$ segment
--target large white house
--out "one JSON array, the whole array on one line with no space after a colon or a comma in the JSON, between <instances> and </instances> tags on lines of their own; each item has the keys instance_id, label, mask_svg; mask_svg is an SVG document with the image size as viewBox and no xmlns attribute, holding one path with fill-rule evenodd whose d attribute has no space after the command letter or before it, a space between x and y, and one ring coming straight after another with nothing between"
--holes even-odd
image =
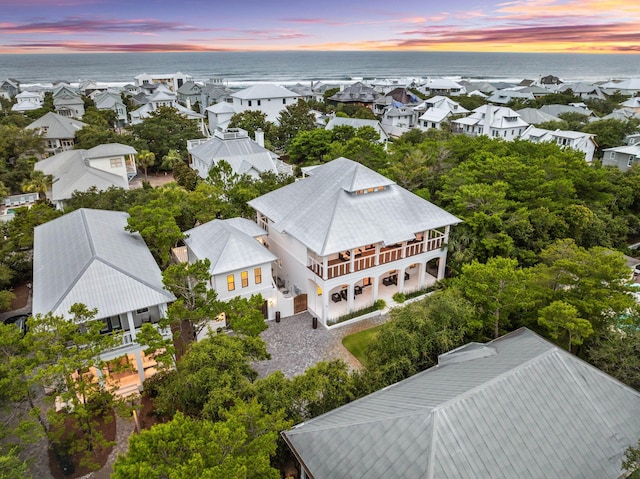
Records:
<instances>
[{"instance_id":1,"label":"large white house","mask_svg":"<svg viewBox=\"0 0 640 479\"><path fill-rule=\"evenodd\" d=\"M473 110L472 114L466 117L457 119L451 121L453 133L461 133L473 137L481 135L508 140L512 140L519 137L529 125L522 119L518 113L511 108L491 105L483 105Z\"/></svg>"},{"instance_id":2,"label":"large white house","mask_svg":"<svg viewBox=\"0 0 640 479\"><path fill-rule=\"evenodd\" d=\"M415 107L416 112L423 112L418 119L417 125L419 129L425 131L429 129L442 129L442 123L453 116L469 114L469 111L458 103L446 96L435 96L426 100Z\"/></svg>"},{"instance_id":3,"label":"large white house","mask_svg":"<svg viewBox=\"0 0 640 479\"><path fill-rule=\"evenodd\" d=\"M279 259L274 273L280 292L276 309L286 315L308 310L326 324L348 313L372 306L377 299L390 300L394 293L422 290L444 276L450 227L461 221L444 210L402 188L389 179L349 159L339 158L323 165L306 169L309 176L248 202L257 212L257 224L268 232L266 245Z\"/></svg>"},{"instance_id":4,"label":"large white house","mask_svg":"<svg viewBox=\"0 0 640 479\"><path fill-rule=\"evenodd\" d=\"M280 112L288 106L296 103L301 95L278 85L268 84L258 84L233 93L230 95L233 101L233 107L237 113L241 113L245 111L260 111L266 114L267 121L276 123Z\"/></svg>"},{"instance_id":5,"label":"large white house","mask_svg":"<svg viewBox=\"0 0 640 479\"><path fill-rule=\"evenodd\" d=\"M192 79L192 77L181 72L177 72L172 74L151 74L143 73L134 77L135 85L138 87L143 87L147 85L164 85L169 88L172 92L176 92L183 84Z\"/></svg>"},{"instance_id":6,"label":"large white house","mask_svg":"<svg viewBox=\"0 0 640 479\"><path fill-rule=\"evenodd\" d=\"M34 315L51 313L69 318L69 309L76 303L82 303L90 309L97 308L96 320L104 323L103 334L119 331L123 333L121 345L103 354L101 358L107 362L118 358L118 366L125 364L130 372L120 378L120 394L127 394L138 391L143 381L155 372L155 360L144 355L144 347L136 343L136 336L145 321L154 325L167 314L167 303L175 300L174 296L163 288L161 272L140 234L126 231L128 213L89 209L80 209L34 228L33 277L33 298L32 311ZM169 329L158 329L166 337L172 337ZM108 363L107 370L97 373L109 376Z\"/></svg>"}]
</instances>

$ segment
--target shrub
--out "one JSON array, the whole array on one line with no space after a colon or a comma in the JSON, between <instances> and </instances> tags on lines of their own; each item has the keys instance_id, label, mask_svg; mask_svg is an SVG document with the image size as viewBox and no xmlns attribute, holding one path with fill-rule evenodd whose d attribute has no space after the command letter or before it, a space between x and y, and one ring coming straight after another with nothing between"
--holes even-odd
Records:
<instances>
[{"instance_id":1,"label":"shrub","mask_svg":"<svg viewBox=\"0 0 640 479\"><path fill-rule=\"evenodd\" d=\"M407 299L405 294L401 292L398 292L394 294L392 298L397 303L402 303Z\"/></svg>"}]
</instances>

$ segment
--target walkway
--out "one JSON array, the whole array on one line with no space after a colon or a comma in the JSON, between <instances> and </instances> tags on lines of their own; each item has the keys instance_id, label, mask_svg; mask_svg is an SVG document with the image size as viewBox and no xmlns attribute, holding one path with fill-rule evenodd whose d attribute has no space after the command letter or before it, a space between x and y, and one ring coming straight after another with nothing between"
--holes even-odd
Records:
<instances>
[{"instance_id":1,"label":"walkway","mask_svg":"<svg viewBox=\"0 0 640 479\"><path fill-rule=\"evenodd\" d=\"M259 373L260 377L264 377L280 369L286 377L291 377L301 374L308 368L319 362L342 358L352 369L361 369L361 364L342 344L342 337L383 323L388 319L388 315L383 315L329 330L319 323L317 329L312 329L312 316L307 312L297 315L283 318L279 324L273 321L268 322L268 329L261 334L267 345L267 349L271 356L270 360L253 363L253 368Z\"/></svg>"}]
</instances>

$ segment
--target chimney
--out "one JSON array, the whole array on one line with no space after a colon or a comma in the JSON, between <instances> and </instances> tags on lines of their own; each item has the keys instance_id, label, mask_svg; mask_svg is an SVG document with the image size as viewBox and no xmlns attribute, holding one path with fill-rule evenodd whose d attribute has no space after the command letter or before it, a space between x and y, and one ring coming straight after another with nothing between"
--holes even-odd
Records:
<instances>
[{"instance_id":1,"label":"chimney","mask_svg":"<svg viewBox=\"0 0 640 479\"><path fill-rule=\"evenodd\" d=\"M262 131L259 127L255 132L255 141L259 146L264 147L264 131Z\"/></svg>"}]
</instances>

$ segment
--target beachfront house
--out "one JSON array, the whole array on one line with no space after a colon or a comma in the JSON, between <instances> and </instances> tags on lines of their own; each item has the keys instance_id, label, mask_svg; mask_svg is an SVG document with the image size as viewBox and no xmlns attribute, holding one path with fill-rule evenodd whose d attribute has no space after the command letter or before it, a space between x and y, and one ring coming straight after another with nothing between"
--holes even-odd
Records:
<instances>
[{"instance_id":1,"label":"beachfront house","mask_svg":"<svg viewBox=\"0 0 640 479\"><path fill-rule=\"evenodd\" d=\"M333 104L343 103L348 104L355 104L373 109L373 105L382 95L372 87L361 82L357 82L351 85L347 86L340 84L340 90L326 100L328 103Z\"/></svg>"},{"instance_id":2,"label":"beachfront house","mask_svg":"<svg viewBox=\"0 0 640 479\"><path fill-rule=\"evenodd\" d=\"M75 142L75 138L77 131L83 128L86 124L77 119L65 117L52 112L49 112L44 115L27 126L26 129L36 130L43 137L45 155L50 155L73 149Z\"/></svg>"},{"instance_id":3,"label":"beachfront house","mask_svg":"<svg viewBox=\"0 0 640 479\"><path fill-rule=\"evenodd\" d=\"M267 173L293 175L292 167L280 160L277 154L264 147L264 132L256 131L256 141L250 138L245 130L237 128L224 130L216 130L211 138L191 140L187 141L187 149L190 160L189 164L192 169L196 170L201 178L207 178L212 167L218 165L222 160L231 166L233 174L240 175L246 174L257 179L262 173Z\"/></svg>"},{"instance_id":4,"label":"beachfront house","mask_svg":"<svg viewBox=\"0 0 640 479\"><path fill-rule=\"evenodd\" d=\"M165 85L170 91L175 92L186 82L192 80L192 77L181 72L177 72L172 74L151 74L143 73L134 77L135 85L138 87L143 89L151 85Z\"/></svg>"},{"instance_id":5,"label":"beachfront house","mask_svg":"<svg viewBox=\"0 0 640 479\"><path fill-rule=\"evenodd\" d=\"M209 286L216 291L218 299L225 301L235 297L247 298L260 294L265 302L263 309L266 319L274 319L275 315L274 305L277 298L277 290L273 277L272 266L278 259L265 245L267 232L254 222L243 218L232 218L224 220L215 219L185 232L185 246L174 250L174 256L181 261L193 262L206 259L210 261L211 280Z\"/></svg>"},{"instance_id":6,"label":"beachfront house","mask_svg":"<svg viewBox=\"0 0 640 479\"><path fill-rule=\"evenodd\" d=\"M126 231L128 214L123 212L87 209L80 209L38 226L34 229L33 278L33 314L69 316L69 310L74 303L82 303L90 309L96 308L98 312L95 320L104 323L103 333L108 334L117 331L122 333L122 344L103 354L100 358L108 362L106 369L95 374L108 380L110 376L109 360L119 366L117 376L120 383L119 394L124 395L138 392L144 380L155 373L155 361L142 352L147 348L136 343L136 336L144 322L156 325L167 313L167 304L175 300L174 296L164 289L160 270L140 234ZM158 328L165 338L171 337L171 330Z\"/></svg>"},{"instance_id":7,"label":"beachfront house","mask_svg":"<svg viewBox=\"0 0 640 479\"><path fill-rule=\"evenodd\" d=\"M640 393L525 328L522 328L488 343L469 343L439 356L436 366L294 427L281 434L299 462L303 479L357 478L384 479L391 477L411 479L459 478L519 478L523 479L576 478L618 479L627 476L621 467L627 447L636 445L640 434Z\"/></svg>"},{"instance_id":8,"label":"beachfront house","mask_svg":"<svg viewBox=\"0 0 640 479\"><path fill-rule=\"evenodd\" d=\"M272 122L277 123L280 112L298 101L299 94L277 85L271 84L257 84L230 94L232 101L232 105L237 113L241 113L247 111L260 111L266 115L266 120Z\"/></svg>"},{"instance_id":9,"label":"beachfront house","mask_svg":"<svg viewBox=\"0 0 640 479\"><path fill-rule=\"evenodd\" d=\"M135 159L137 152L132 146L115 143L96 146L88 150L70 150L59 153L36 163L34 169L52 177L52 183L46 197L59 209L64 209L65 202L71 198L74 192L83 192L94 188L99 191L103 191L113 187L129 189L129 183L137 173Z\"/></svg>"},{"instance_id":10,"label":"beachfront house","mask_svg":"<svg viewBox=\"0 0 640 479\"><path fill-rule=\"evenodd\" d=\"M449 96L462 95L466 94L466 87L459 83L453 80L445 78L429 78L418 86L417 90L428 96L437 96L435 95Z\"/></svg>"},{"instance_id":11,"label":"beachfront house","mask_svg":"<svg viewBox=\"0 0 640 479\"><path fill-rule=\"evenodd\" d=\"M472 114L466 117L455 119L451 121L452 129L453 133L463 134L473 137L483 135L493 138L500 138L509 141L519 137L529 125L523 120L518 113L510 108L506 107L490 105L483 105L473 110Z\"/></svg>"},{"instance_id":12,"label":"beachfront house","mask_svg":"<svg viewBox=\"0 0 640 479\"><path fill-rule=\"evenodd\" d=\"M0 82L0 96L4 96L10 100L14 98L20 91L20 83L17 79L7 78Z\"/></svg>"},{"instance_id":13,"label":"beachfront house","mask_svg":"<svg viewBox=\"0 0 640 479\"><path fill-rule=\"evenodd\" d=\"M15 97L16 103L12 105L11 110L18 112L32 111L41 108L43 104L43 95L37 92L24 91L19 93Z\"/></svg>"},{"instance_id":14,"label":"beachfront house","mask_svg":"<svg viewBox=\"0 0 640 479\"><path fill-rule=\"evenodd\" d=\"M279 292L275 308L285 316L307 310L327 325L348 313L372 306L379 299L390 301L394 293L406 293L425 289L444 277L450 227L461 221L442 209L402 188L391 180L354 161L343 157L325 164L304 169L308 176L247 203L256 210L258 225L268 232L266 243L270 251L279 258L274 273Z\"/></svg>"},{"instance_id":15,"label":"beachfront house","mask_svg":"<svg viewBox=\"0 0 640 479\"><path fill-rule=\"evenodd\" d=\"M597 144L595 140L596 135L592 134L574 131L556 129L555 131L543 129L530 125L522 134L520 139L537 143L546 142L554 143L562 147L570 148L582 152L587 163L592 163Z\"/></svg>"},{"instance_id":16,"label":"beachfront house","mask_svg":"<svg viewBox=\"0 0 640 479\"><path fill-rule=\"evenodd\" d=\"M425 131L429 129L441 129L444 122L457 116L466 115L469 111L450 98L445 96L437 95L422 102L413 109L417 112L422 112L418 119L417 126L421 130Z\"/></svg>"}]
</instances>

